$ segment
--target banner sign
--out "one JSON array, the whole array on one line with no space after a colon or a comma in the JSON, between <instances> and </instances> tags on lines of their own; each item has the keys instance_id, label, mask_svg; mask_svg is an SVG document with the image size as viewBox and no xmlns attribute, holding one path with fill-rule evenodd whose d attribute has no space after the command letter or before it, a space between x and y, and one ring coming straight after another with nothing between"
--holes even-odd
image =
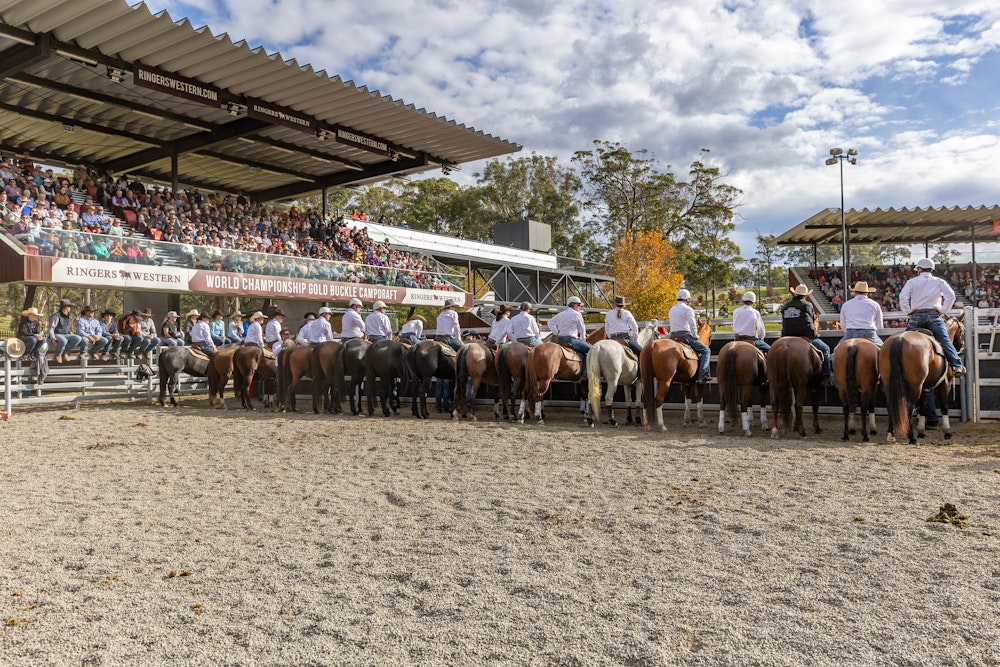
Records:
<instances>
[{"instance_id":1,"label":"banner sign","mask_svg":"<svg viewBox=\"0 0 1000 667\"><path fill-rule=\"evenodd\" d=\"M162 92L204 104L218 106L222 98L222 91L218 88L195 80L138 63L133 63L133 76L135 85Z\"/></svg>"},{"instance_id":2,"label":"banner sign","mask_svg":"<svg viewBox=\"0 0 1000 667\"><path fill-rule=\"evenodd\" d=\"M288 108L280 106L255 98L247 98L247 116L256 119L291 128L312 134L316 129L316 120L310 116Z\"/></svg>"},{"instance_id":3,"label":"banner sign","mask_svg":"<svg viewBox=\"0 0 1000 667\"><path fill-rule=\"evenodd\" d=\"M43 269L33 282L42 282L132 290L183 292L311 300L347 303L352 298L358 298L367 304L380 299L388 304L443 307L446 299L454 299L466 307L472 307L472 297L465 292L297 278L252 274L244 274L174 267L165 267L62 258L36 257L36 259L52 261L48 273Z\"/></svg>"},{"instance_id":4,"label":"banner sign","mask_svg":"<svg viewBox=\"0 0 1000 667\"><path fill-rule=\"evenodd\" d=\"M1000 234L1000 220L994 220L992 221L993 229L993 234Z\"/></svg>"},{"instance_id":5,"label":"banner sign","mask_svg":"<svg viewBox=\"0 0 1000 667\"><path fill-rule=\"evenodd\" d=\"M387 141L374 136L355 131L341 126L335 126L335 138L337 142L386 156L390 155L390 148Z\"/></svg>"}]
</instances>

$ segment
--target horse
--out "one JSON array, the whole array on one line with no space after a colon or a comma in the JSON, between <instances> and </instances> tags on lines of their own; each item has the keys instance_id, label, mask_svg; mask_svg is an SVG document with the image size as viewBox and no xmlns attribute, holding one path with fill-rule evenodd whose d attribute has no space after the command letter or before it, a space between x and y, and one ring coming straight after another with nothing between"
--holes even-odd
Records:
<instances>
[{"instance_id":1,"label":"horse","mask_svg":"<svg viewBox=\"0 0 1000 667\"><path fill-rule=\"evenodd\" d=\"M883 390L886 396L890 425L887 437L888 442L895 442L897 429L908 439L909 444L916 444L916 435L924 437L926 420L924 414L919 417L915 435L911 420L912 409L926 392L935 390L942 414L941 425L946 440L952 437L948 412L948 394L953 375L951 368L933 337L920 331L905 331L889 337L879 354L878 367L883 380ZM948 333L960 354L964 349L965 324L962 318L949 318L946 323Z\"/></svg>"},{"instance_id":2,"label":"horse","mask_svg":"<svg viewBox=\"0 0 1000 667\"><path fill-rule=\"evenodd\" d=\"M608 424L614 427L618 425L613 412L613 403L615 394L619 386L624 388L627 411L626 425L641 425L641 410L639 406L642 398L642 387L635 382L639 376L639 361L632 359L627 352L628 348L616 340L602 338L594 343L587 357L587 367L589 382L588 390L590 407L590 418L587 423L592 427L600 420L601 382L603 377L608 383L604 398L609 414ZM638 342L642 347L657 337L658 320L650 321L639 335ZM633 404L636 410L636 416L633 421ZM603 337L603 327L598 330Z\"/></svg>"},{"instance_id":3,"label":"horse","mask_svg":"<svg viewBox=\"0 0 1000 667\"><path fill-rule=\"evenodd\" d=\"M482 385L486 384L498 388L494 400L494 418L499 421L500 415L499 405L501 398L499 373L497 369L497 350L486 345L474 342L466 345L460 350L456 359L456 375L453 418L470 416L472 420L476 420L475 403L477 395ZM466 399L466 384L471 377L472 385L468 405ZM504 420L509 419L507 402L503 402Z\"/></svg>"},{"instance_id":4,"label":"horse","mask_svg":"<svg viewBox=\"0 0 1000 667\"><path fill-rule=\"evenodd\" d=\"M305 376L313 379L313 346L295 345L280 351L276 360L278 373L280 378L279 384L281 395L278 399L279 412L297 412L295 391ZM314 412L316 407L314 402Z\"/></svg>"},{"instance_id":5,"label":"horse","mask_svg":"<svg viewBox=\"0 0 1000 667\"><path fill-rule=\"evenodd\" d=\"M192 376L203 377L207 375L209 363L207 359L197 357L191 352L191 348L184 346L175 346L161 350L157 362L160 381L159 406L164 407L166 395L169 391L170 402L175 408L178 404L176 397L178 382L178 375L182 371Z\"/></svg>"},{"instance_id":6,"label":"horse","mask_svg":"<svg viewBox=\"0 0 1000 667\"><path fill-rule=\"evenodd\" d=\"M403 386L409 390L412 401L412 413L414 417L428 419L430 415L427 409L427 398L432 378L444 380L454 380L456 357L448 354L440 343L432 340L424 340L404 351L400 363Z\"/></svg>"},{"instance_id":7,"label":"horse","mask_svg":"<svg viewBox=\"0 0 1000 667\"><path fill-rule=\"evenodd\" d=\"M720 408L718 431L721 436L725 433L725 422L727 417L735 424L740 421L745 436L751 436L751 425L753 421L753 392L755 387L759 389L761 429L768 429L767 414L767 394L765 387L767 380L767 363L760 351L751 341L734 341L726 344L719 352L717 366L717 374L719 386Z\"/></svg>"},{"instance_id":8,"label":"horse","mask_svg":"<svg viewBox=\"0 0 1000 667\"><path fill-rule=\"evenodd\" d=\"M647 431L655 421L661 431L666 431L663 421L662 406L671 384L675 379L683 385L685 399L684 426L689 426L692 422L690 415L692 396L697 403L697 422L700 427L706 426L703 413L703 385L696 382L698 374L698 359L687 359L687 353L691 348L678 340L668 339L653 340L645 346L640 357L644 413L643 422ZM710 345L711 333L711 320L699 321L697 338L706 345Z\"/></svg>"},{"instance_id":9,"label":"horse","mask_svg":"<svg viewBox=\"0 0 1000 667\"><path fill-rule=\"evenodd\" d=\"M261 389L260 393L265 396L265 408L269 405L269 395L265 389L265 383L271 383L272 387L277 374L276 364L274 360L265 356L263 349L255 345L245 345L236 349L233 355L234 375L234 392L241 402L243 409L255 411L249 392L250 387L255 376L259 376L258 385Z\"/></svg>"},{"instance_id":10,"label":"horse","mask_svg":"<svg viewBox=\"0 0 1000 667\"><path fill-rule=\"evenodd\" d=\"M329 413L340 413L342 409L340 402L340 387L342 383L342 376L337 376L337 365L342 345L340 341L325 341L314 346L312 360L313 366L311 374L313 381L313 411L318 414L320 410L320 397L322 397L322 410Z\"/></svg>"},{"instance_id":11,"label":"horse","mask_svg":"<svg viewBox=\"0 0 1000 667\"><path fill-rule=\"evenodd\" d=\"M518 342L511 342L500 345L497 350L495 361L498 383L498 392L500 400L504 405L504 420L514 419L515 411L515 400L520 399L520 411L524 410L523 390L525 378L526 365L529 349L526 345Z\"/></svg>"},{"instance_id":12,"label":"horse","mask_svg":"<svg viewBox=\"0 0 1000 667\"><path fill-rule=\"evenodd\" d=\"M373 417L375 410L376 388L384 417L389 417L390 411L395 415L399 415L398 379L401 373L400 368L400 363L405 347L397 341L387 339L372 343L365 356L366 366L365 392L367 396L368 415Z\"/></svg>"},{"instance_id":13,"label":"horse","mask_svg":"<svg viewBox=\"0 0 1000 667\"><path fill-rule=\"evenodd\" d=\"M874 410L879 380L879 370L878 366L879 350L872 340L861 338L843 339L834 350L834 371L840 400L843 406L844 426L843 441L849 441L849 434L854 432L855 411L860 410L861 418L862 440L869 443L869 436L877 433Z\"/></svg>"},{"instance_id":14,"label":"horse","mask_svg":"<svg viewBox=\"0 0 1000 667\"><path fill-rule=\"evenodd\" d=\"M214 408L221 407L228 410L228 406L224 400L223 391L233 374L234 370L234 364L233 359L236 348L232 347L221 347L212 355L210 364L207 369L208 391L210 406Z\"/></svg>"},{"instance_id":15,"label":"horse","mask_svg":"<svg viewBox=\"0 0 1000 667\"><path fill-rule=\"evenodd\" d=\"M590 405L587 400L585 387L582 381L584 368L582 360L570 360L564 354L565 347L559 343L545 342L530 349L525 364L524 400L518 414L518 422L524 424L526 402L527 412L534 412L537 425L544 425L544 415L542 409L543 398L553 380L563 380L574 384L580 404L580 413L590 420ZM588 338L588 343L597 337L597 331Z\"/></svg>"},{"instance_id":16,"label":"horse","mask_svg":"<svg viewBox=\"0 0 1000 667\"><path fill-rule=\"evenodd\" d=\"M356 338L343 343L337 358L336 375L337 379L342 381L349 376L350 380L347 386L347 394L349 398L351 413L355 416L363 416L361 405L361 387L367 373L366 362L366 355L372 343L364 339ZM357 393L357 404L355 404L355 393ZM366 391L371 391L371 388L366 388Z\"/></svg>"},{"instance_id":17,"label":"horse","mask_svg":"<svg viewBox=\"0 0 1000 667\"><path fill-rule=\"evenodd\" d=\"M803 424L803 404L807 390L811 395L813 411L814 430L817 434L821 432L819 421L819 397L822 381L822 357L808 338L796 336L783 336L775 342L768 354L767 373L775 421L772 427L771 438L778 439L778 419L779 413L786 432L792 430L792 408L794 402L794 428L803 439L806 431Z\"/></svg>"}]
</instances>

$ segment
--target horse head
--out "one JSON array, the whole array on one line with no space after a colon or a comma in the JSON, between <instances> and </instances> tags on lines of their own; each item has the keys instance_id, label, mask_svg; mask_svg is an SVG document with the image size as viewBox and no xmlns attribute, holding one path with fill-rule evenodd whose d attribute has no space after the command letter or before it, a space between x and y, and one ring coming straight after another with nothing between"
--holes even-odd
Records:
<instances>
[{"instance_id":1,"label":"horse head","mask_svg":"<svg viewBox=\"0 0 1000 667\"><path fill-rule=\"evenodd\" d=\"M706 318L704 321L698 320L698 327L697 338L706 345L710 344L712 330L711 329L711 318Z\"/></svg>"}]
</instances>

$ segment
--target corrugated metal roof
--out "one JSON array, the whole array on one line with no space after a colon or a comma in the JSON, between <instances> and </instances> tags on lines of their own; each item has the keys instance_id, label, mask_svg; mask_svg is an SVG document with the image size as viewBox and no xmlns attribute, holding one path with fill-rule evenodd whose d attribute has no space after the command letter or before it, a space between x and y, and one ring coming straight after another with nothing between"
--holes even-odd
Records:
<instances>
[{"instance_id":1,"label":"corrugated metal roof","mask_svg":"<svg viewBox=\"0 0 1000 667\"><path fill-rule=\"evenodd\" d=\"M993 231L993 220L1000 220L1000 205L974 207L906 208L847 210L844 216L851 244L893 243L898 244L949 243L968 243L974 240L981 242L998 240ZM798 225L777 237L775 243L779 245L839 245L842 240L841 209L823 209Z\"/></svg>"},{"instance_id":2,"label":"corrugated metal roof","mask_svg":"<svg viewBox=\"0 0 1000 667\"><path fill-rule=\"evenodd\" d=\"M123 0L0 0L0 141L6 149L30 151L34 157L70 163L85 162L123 166L124 171L169 178L169 161L160 154L142 152L176 143L183 150L179 162L180 181L281 197L377 179L396 173L414 173L517 152L520 146L383 94L272 53L192 25L187 18L176 21L166 12L152 13L143 2L131 7ZM397 160L290 128L231 116L223 104L214 107L135 85L129 68L136 62L221 88L225 97L240 101L250 96L308 115L329 126L341 126L385 140L395 149ZM129 73L121 83L109 80L108 66L128 68ZM266 179L262 175L267 164L275 168Z\"/></svg>"}]
</instances>

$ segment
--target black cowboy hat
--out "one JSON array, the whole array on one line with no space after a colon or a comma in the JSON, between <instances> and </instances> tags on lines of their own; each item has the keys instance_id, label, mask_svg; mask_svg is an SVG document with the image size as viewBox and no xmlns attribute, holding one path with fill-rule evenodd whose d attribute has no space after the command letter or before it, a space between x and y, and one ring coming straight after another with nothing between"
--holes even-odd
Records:
<instances>
[{"instance_id":1,"label":"black cowboy hat","mask_svg":"<svg viewBox=\"0 0 1000 667\"><path fill-rule=\"evenodd\" d=\"M203 313L198 316L198 321L204 320L208 320L212 319L208 314L204 313Z\"/></svg>"},{"instance_id":2,"label":"black cowboy hat","mask_svg":"<svg viewBox=\"0 0 1000 667\"><path fill-rule=\"evenodd\" d=\"M106 315L111 315L113 318L116 314L115 312L109 309L105 309L101 314L102 317Z\"/></svg>"},{"instance_id":3,"label":"black cowboy hat","mask_svg":"<svg viewBox=\"0 0 1000 667\"><path fill-rule=\"evenodd\" d=\"M60 299L58 306L59 310L60 309L64 307L72 307L75 305L68 299Z\"/></svg>"},{"instance_id":4,"label":"black cowboy hat","mask_svg":"<svg viewBox=\"0 0 1000 667\"><path fill-rule=\"evenodd\" d=\"M275 308L272 312L272 317L281 316L285 316L285 314L282 310Z\"/></svg>"},{"instance_id":5,"label":"black cowboy hat","mask_svg":"<svg viewBox=\"0 0 1000 667\"><path fill-rule=\"evenodd\" d=\"M81 313L94 312L96 312L94 308L92 306L88 305L84 305L81 310Z\"/></svg>"},{"instance_id":6,"label":"black cowboy hat","mask_svg":"<svg viewBox=\"0 0 1000 667\"><path fill-rule=\"evenodd\" d=\"M221 310L216 310L212 313L211 317L214 318L219 317L224 315Z\"/></svg>"}]
</instances>

